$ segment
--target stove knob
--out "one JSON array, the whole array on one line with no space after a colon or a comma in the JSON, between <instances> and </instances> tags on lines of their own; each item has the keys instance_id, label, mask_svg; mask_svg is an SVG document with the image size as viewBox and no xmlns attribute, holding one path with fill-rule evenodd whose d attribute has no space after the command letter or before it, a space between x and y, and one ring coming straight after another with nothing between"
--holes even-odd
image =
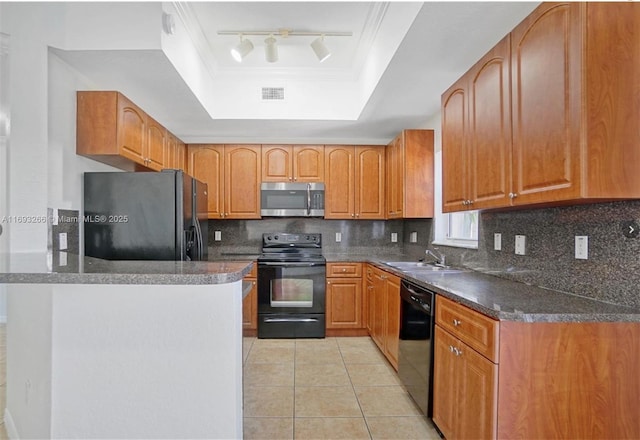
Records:
<instances>
[{"instance_id":1,"label":"stove knob","mask_svg":"<svg viewBox=\"0 0 640 440\"><path fill-rule=\"evenodd\" d=\"M276 235L275 238L276 241L280 238Z\"/></svg>"},{"instance_id":2,"label":"stove knob","mask_svg":"<svg viewBox=\"0 0 640 440\"><path fill-rule=\"evenodd\" d=\"M267 236L267 240L270 241L272 240L272 237L271 236Z\"/></svg>"}]
</instances>

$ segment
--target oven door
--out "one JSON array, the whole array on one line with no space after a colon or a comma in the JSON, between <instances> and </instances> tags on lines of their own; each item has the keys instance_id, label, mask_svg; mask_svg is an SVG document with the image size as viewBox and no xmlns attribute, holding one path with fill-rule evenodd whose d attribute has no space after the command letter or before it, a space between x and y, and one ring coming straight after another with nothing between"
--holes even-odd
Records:
<instances>
[{"instance_id":1,"label":"oven door","mask_svg":"<svg viewBox=\"0 0 640 440\"><path fill-rule=\"evenodd\" d=\"M283 314L325 314L325 298L326 264L317 262L258 262L258 314L272 313Z\"/></svg>"}]
</instances>

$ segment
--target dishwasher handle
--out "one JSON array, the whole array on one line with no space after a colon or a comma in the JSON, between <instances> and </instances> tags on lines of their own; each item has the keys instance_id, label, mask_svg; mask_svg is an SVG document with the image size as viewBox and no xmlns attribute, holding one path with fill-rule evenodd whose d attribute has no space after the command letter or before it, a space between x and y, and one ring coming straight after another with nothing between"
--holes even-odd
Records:
<instances>
[{"instance_id":1,"label":"dishwasher handle","mask_svg":"<svg viewBox=\"0 0 640 440\"><path fill-rule=\"evenodd\" d=\"M401 283L401 298L411 304L415 307L427 312L427 313L431 313L432 307L434 300L435 293L426 289L411 284L403 280Z\"/></svg>"}]
</instances>

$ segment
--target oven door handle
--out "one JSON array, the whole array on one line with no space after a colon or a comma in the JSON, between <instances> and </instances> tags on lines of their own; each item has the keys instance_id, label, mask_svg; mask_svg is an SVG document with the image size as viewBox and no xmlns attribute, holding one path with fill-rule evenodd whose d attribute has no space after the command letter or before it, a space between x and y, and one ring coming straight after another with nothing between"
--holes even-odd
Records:
<instances>
[{"instance_id":1,"label":"oven door handle","mask_svg":"<svg viewBox=\"0 0 640 440\"><path fill-rule=\"evenodd\" d=\"M293 322L317 322L320 320L316 318L296 318L292 317L290 318L264 318L263 322L268 323L272 323Z\"/></svg>"},{"instance_id":2,"label":"oven door handle","mask_svg":"<svg viewBox=\"0 0 640 440\"><path fill-rule=\"evenodd\" d=\"M264 266L269 266L292 267L301 267L322 266L326 266L326 263L322 262L266 262L259 262L257 267Z\"/></svg>"}]
</instances>

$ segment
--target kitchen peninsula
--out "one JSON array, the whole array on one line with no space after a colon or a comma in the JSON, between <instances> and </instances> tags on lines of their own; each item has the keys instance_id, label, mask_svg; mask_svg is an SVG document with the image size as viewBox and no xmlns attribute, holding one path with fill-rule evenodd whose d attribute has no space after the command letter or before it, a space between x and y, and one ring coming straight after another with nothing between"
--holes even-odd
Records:
<instances>
[{"instance_id":1,"label":"kitchen peninsula","mask_svg":"<svg viewBox=\"0 0 640 440\"><path fill-rule=\"evenodd\" d=\"M10 255L8 268L0 272L0 284L6 285L8 309L7 336L7 408L4 416L10 438L242 438L242 278L251 268L251 262L108 261L68 255L64 266L53 264L46 254Z\"/></svg>"}]
</instances>

